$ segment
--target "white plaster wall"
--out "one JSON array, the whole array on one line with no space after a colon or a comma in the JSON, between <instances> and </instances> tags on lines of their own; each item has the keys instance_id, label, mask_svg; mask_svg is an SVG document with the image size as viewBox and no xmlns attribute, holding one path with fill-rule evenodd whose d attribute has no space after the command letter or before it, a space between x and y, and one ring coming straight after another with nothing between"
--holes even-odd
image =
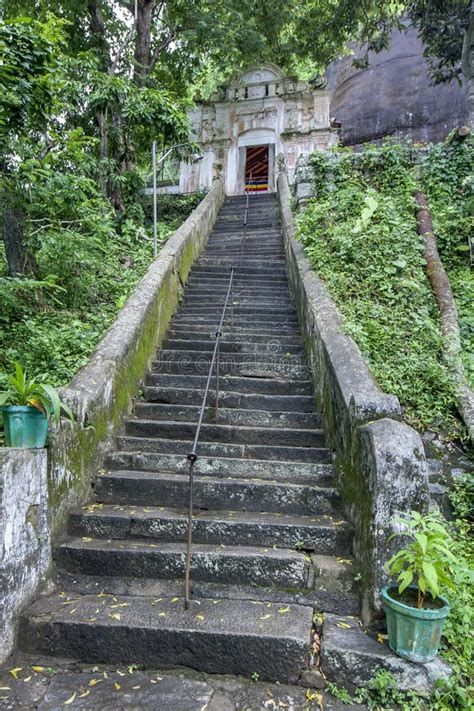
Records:
<instances>
[{"instance_id":1,"label":"white plaster wall","mask_svg":"<svg viewBox=\"0 0 474 711\"><path fill-rule=\"evenodd\" d=\"M180 192L191 192L198 187L209 188L217 172L223 171L226 194L235 195L242 191L242 168L238 163L245 153L238 148L254 145L275 144L275 155L283 154L287 163L289 180L293 183L296 164L299 157L317 150L324 150L331 143L331 133L329 127L329 92L320 89L314 90L306 83L291 77L285 77L279 68L269 64L262 67L254 67L232 81L224 92L209 103L198 104L190 114L193 139L200 143L205 158L196 166L182 163L181 169Z\"/></svg>"}]
</instances>

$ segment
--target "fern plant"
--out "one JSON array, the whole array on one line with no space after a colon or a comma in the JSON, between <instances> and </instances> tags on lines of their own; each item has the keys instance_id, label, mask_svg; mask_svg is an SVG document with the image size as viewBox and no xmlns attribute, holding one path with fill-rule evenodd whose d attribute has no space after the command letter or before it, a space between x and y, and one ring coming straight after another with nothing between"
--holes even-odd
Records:
<instances>
[{"instance_id":1,"label":"fern plant","mask_svg":"<svg viewBox=\"0 0 474 711\"><path fill-rule=\"evenodd\" d=\"M400 535L410 538L412 542L405 548L400 550L388 561L387 566L391 575L397 575L398 588L399 596L409 585L414 584L417 589L417 608L423 608L427 593L435 600L440 594L440 588L455 589L454 580L455 576L454 567L459 562L450 550L450 535L437 514L433 513L423 515L413 510L411 513L397 520L402 525L402 529L392 537Z\"/></svg>"},{"instance_id":2,"label":"fern plant","mask_svg":"<svg viewBox=\"0 0 474 711\"><path fill-rule=\"evenodd\" d=\"M73 413L67 405L61 401L57 391L50 383L40 382L33 378L28 378L20 363L14 362L15 372L13 375L6 375L6 388L0 391L0 406L10 405L13 406L32 406L43 412L47 419L59 423L62 414L72 420L74 419Z\"/></svg>"}]
</instances>

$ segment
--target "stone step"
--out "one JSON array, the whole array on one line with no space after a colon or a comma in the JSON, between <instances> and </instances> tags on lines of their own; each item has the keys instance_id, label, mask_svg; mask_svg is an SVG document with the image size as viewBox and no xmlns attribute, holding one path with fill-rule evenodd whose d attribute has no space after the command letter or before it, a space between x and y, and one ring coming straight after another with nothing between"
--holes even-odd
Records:
<instances>
[{"instance_id":1,"label":"stone step","mask_svg":"<svg viewBox=\"0 0 474 711\"><path fill-rule=\"evenodd\" d=\"M255 472L252 478L227 478L224 472L214 470L214 477L209 467L198 467L202 460L198 460L195 468L196 472L194 483L194 505L196 509L221 510L225 509L258 512L266 511L287 514L308 515L321 514L336 517L339 549L333 553L347 554L347 546L352 534L350 526L340 519L340 498L334 489L324 485L327 481L320 476L321 486L317 486L318 476L306 476L306 483L302 483L289 472L285 472L286 480L263 479L260 472ZM188 468L185 462L177 474L171 471L174 462L170 461L168 472L164 468L158 473L154 471L124 469L112 471L105 471L94 479L94 488L98 503L186 508L188 504Z\"/></svg>"},{"instance_id":2,"label":"stone step","mask_svg":"<svg viewBox=\"0 0 474 711\"><path fill-rule=\"evenodd\" d=\"M233 293L249 296L259 295L271 297L273 295L276 297L286 297L290 295L290 290L287 284L283 286L268 285L264 283L256 284L244 283L236 278L233 284ZM201 285L196 278L195 283L198 282L198 286L192 286L188 284L185 291L185 295L192 294L199 297L203 292L226 296L228 284L222 283L222 284L210 282L206 285L203 281Z\"/></svg>"},{"instance_id":3,"label":"stone step","mask_svg":"<svg viewBox=\"0 0 474 711\"><path fill-rule=\"evenodd\" d=\"M276 324L263 324L259 323L254 325L248 322L242 323L231 322L231 318L227 316L223 325L223 339L232 339L232 334L248 336L254 343L264 337L276 338L280 337L287 338L291 336L297 339L301 338L298 324L295 323L289 324L280 323ZM174 318L170 324L170 331L183 333L198 332L206 333L210 337L214 338L218 324L214 320L212 324L206 323L201 323L190 320L181 323Z\"/></svg>"},{"instance_id":4,"label":"stone step","mask_svg":"<svg viewBox=\"0 0 474 711\"><path fill-rule=\"evenodd\" d=\"M264 269L265 273L270 272L281 272L286 268L286 264L284 255L277 256L273 254L266 253L260 256L254 253L244 250L244 252L240 251L233 254L228 251L219 255L202 258L196 263L196 267L207 269L216 267L216 271L225 268L229 269L233 266L236 271L242 271L247 273L256 269Z\"/></svg>"},{"instance_id":5,"label":"stone step","mask_svg":"<svg viewBox=\"0 0 474 711\"><path fill-rule=\"evenodd\" d=\"M260 377L250 376L244 377L225 375L220 380L220 396L227 392L247 393L257 395L312 395L312 388L309 380L286 380L268 377ZM184 374L149 373L146 379L146 385L161 388L171 387L201 390L201 399L208 377L204 375Z\"/></svg>"},{"instance_id":6,"label":"stone step","mask_svg":"<svg viewBox=\"0 0 474 711\"><path fill-rule=\"evenodd\" d=\"M252 394L235 391L221 391L219 395L219 409L235 409L264 410L270 414L277 411L289 413L312 413L314 408L314 401L312 395L282 395ZM185 388L171 386L144 386L143 391L143 397L151 404L201 405L203 396L202 391ZM208 405L213 408L215 404L215 393L211 391L208 397Z\"/></svg>"},{"instance_id":7,"label":"stone step","mask_svg":"<svg viewBox=\"0 0 474 711\"><path fill-rule=\"evenodd\" d=\"M266 277L260 280L258 276L254 277L246 277L242 276L234 279L232 288L237 292L243 290L253 293L260 290L264 293L271 293L273 289L275 293L282 292L288 293L288 282L286 278L274 277ZM191 289L222 291L226 293L229 285L229 277L224 277L204 275L194 275L191 272L185 287Z\"/></svg>"},{"instance_id":8,"label":"stone step","mask_svg":"<svg viewBox=\"0 0 474 711\"><path fill-rule=\"evenodd\" d=\"M447 678L452 671L440 657L436 657L432 662L421 664L410 662L398 656L391 651L386 640L381 643L372 636L369 630L363 628L357 618L349 616L325 614L322 633L321 660L322 671L337 685L350 689L365 686L372 680L375 670L384 669L391 673L400 691L411 691L429 697L438 679Z\"/></svg>"},{"instance_id":9,"label":"stone step","mask_svg":"<svg viewBox=\"0 0 474 711\"><path fill-rule=\"evenodd\" d=\"M274 328L262 328L254 329L250 326L242 326L232 325L230 321L226 320L222 334L222 341L233 341L235 336L236 342L266 343L270 339L284 343L301 342L301 338L299 330L297 326L287 326L280 324ZM167 332L167 336L172 338L195 337L197 341L203 338L215 339L216 329L205 325L199 324L181 325L177 323L171 322L170 328Z\"/></svg>"},{"instance_id":10,"label":"stone step","mask_svg":"<svg viewBox=\"0 0 474 711\"><path fill-rule=\"evenodd\" d=\"M286 274L282 275L266 274L268 275L254 274L248 274L238 273L235 278L235 283L238 285L250 286L251 287L263 285L268 287L272 285L283 287L288 287L288 283ZM209 285L222 285L229 284L229 270L227 269L222 273L216 273L211 272L199 273L192 270L187 283L191 286L197 285L205 287Z\"/></svg>"},{"instance_id":11,"label":"stone step","mask_svg":"<svg viewBox=\"0 0 474 711\"><path fill-rule=\"evenodd\" d=\"M257 251L262 248L269 247L281 250L284 246L279 231L275 226L261 230L255 226L250 226L244 239L243 229L238 225L222 224L216 227L209 239L207 244L213 247L232 246L241 253L244 244L244 252L248 244L251 251Z\"/></svg>"},{"instance_id":12,"label":"stone step","mask_svg":"<svg viewBox=\"0 0 474 711\"><path fill-rule=\"evenodd\" d=\"M318 428L321 423L321 417L317 413L273 411L245 409L234 409L220 407L218 414L218 420L220 425L237 425L264 428L268 427L289 429L306 428ZM172 421L197 422L200 410L200 406L173 404L164 404L140 402L134 405L134 415L138 418L161 421L172 420ZM204 422L213 423L215 416L214 408L209 407L205 409Z\"/></svg>"},{"instance_id":13,"label":"stone step","mask_svg":"<svg viewBox=\"0 0 474 711\"><path fill-rule=\"evenodd\" d=\"M245 330L236 331L231 329L230 331L224 331L221 337L221 349L228 350L232 346L245 349L247 348L258 349L264 347L268 348L273 345L283 348L290 347L298 347L302 349L300 338L298 331L286 332L288 335L282 335L277 331L269 331L265 334L254 335L249 330L246 334ZM206 344L207 348L213 348L215 340L215 330L206 328L199 330L198 326L192 330L177 327L167 331L167 337L164 343L167 346L173 344L174 349L184 347L184 344L196 343L201 348L200 344ZM228 349L226 344L230 344Z\"/></svg>"},{"instance_id":14,"label":"stone step","mask_svg":"<svg viewBox=\"0 0 474 711\"><path fill-rule=\"evenodd\" d=\"M320 564L315 572L313 589L305 591L272 587L256 587L252 585L231 585L192 580L191 585L193 599L232 600L250 600L265 607L268 602L279 603L279 608L295 604L309 606L316 610L324 610L329 613L349 615L358 615L360 610L359 597L353 581L354 573L350 560L328 556L316 556L321 561L328 561L327 569L322 569ZM167 597L180 597L183 592L183 579L167 580L146 578L112 577L101 575L79 575L60 570L55 575L57 589L65 592L69 595L98 594L125 595L160 598ZM337 560L344 560L344 566L349 571L346 575L347 580L344 585L334 575L333 568L341 565Z\"/></svg>"},{"instance_id":15,"label":"stone step","mask_svg":"<svg viewBox=\"0 0 474 711\"><path fill-rule=\"evenodd\" d=\"M245 446L252 445L283 446L295 448L308 448L323 447L325 440L324 432L319 429L305 429L301 428L288 430L268 426L264 428L241 425L229 425L219 422L218 424L210 423L203 423L200 430L200 442L217 443L228 443ZM159 421L152 419L141 419L135 418L125 418L124 423L125 434L140 437L193 441L198 420L185 422L181 421Z\"/></svg>"},{"instance_id":16,"label":"stone step","mask_svg":"<svg viewBox=\"0 0 474 711\"><path fill-rule=\"evenodd\" d=\"M222 264L230 273L230 267L235 267L234 275L235 279L239 274L248 274L248 268L254 266L277 266L281 269L286 267L285 258L285 253L281 243L277 245L269 242L262 244L260 236L252 243L246 240L244 244L241 239L232 240L228 238L224 240L221 238L206 249L205 256L201 257L196 265L204 264L208 262L217 266Z\"/></svg>"},{"instance_id":17,"label":"stone step","mask_svg":"<svg viewBox=\"0 0 474 711\"><path fill-rule=\"evenodd\" d=\"M221 338L219 348L221 354L264 354L268 353L277 355L290 353L304 356L304 352L302 344L293 340L288 342L273 341L269 341L268 336L264 341L256 342L249 338L246 340L239 341L226 339ZM197 352L212 353L215 345L215 338L210 338L206 340L199 340L167 338L164 342L161 352L168 354L171 352L182 352L187 355Z\"/></svg>"},{"instance_id":18,"label":"stone step","mask_svg":"<svg viewBox=\"0 0 474 711\"><path fill-rule=\"evenodd\" d=\"M259 378L289 379L294 378L302 380L308 376L309 372L307 365L298 364L298 360L306 360L296 355L290 357L274 355L267 355L265 359L249 354L232 355L224 354L220 357L219 366L220 375L237 376L248 376ZM199 353L192 359L183 354L169 360L164 353L161 359L153 362L153 373L166 374L208 375L212 358L204 353Z\"/></svg>"},{"instance_id":19,"label":"stone step","mask_svg":"<svg viewBox=\"0 0 474 711\"><path fill-rule=\"evenodd\" d=\"M234 274L241 279L246 277L255 278L280 278L287 279L286 270L284 266L274 265L270 263L266 266L247 266L243 268L236 267ZM217 277L218 278L223 277L229 279L230 275L230 267L226 265L204 265L206 266L195 265L192 269L192 274L206 276L209 278Z\"/></svg>"},{"instance_id":20,"label":"stone step","mask_svg":"<svg viewBox=\"0 0 474 711\"><path fill-rule=\"evenodd\" d=\"M226 450L225 445L211 447L203 443L198 449L202 452L195 467L197 473L218 477L225 476L240 478L250 478L255 477L263 479L289 481L326 485L332 481L332 467L328 460L328 450L321 452L320 462L311 458L315 455L310 451L309 461L304 461L304 448L301 447L300 460L270 459L243 458L213 454L209 455L206 450L223 454ZM105 461L109 468L120 469L124 468L148 471L174 471L185 474L188 470L187 451L191 447L181 446L175 441L176 448L182 449L181 453L148 451L145 449L146 441L136 443L142 449L113 451L108 454ZM170 447L164 439L161 443L163 451ZM159 447L159 443L152 442L151 446ZM255 447L255 452L262 451Z\"/></svg>"},{"instance_id":21,"label":"stone step","mask_svg":"<svg viewBox=\"0 0 474 711\"><path fill-rule=\"evenodd\" d=\"M296 311L294 306L282 306L274 305L269 302L265 304L260 302L255 303L251 300L249 304L243 303L234 303L229 300L228 304L229 316L233 305L233 315L234 319L242 318L245 316L252 318L256 315L261 319L269 318L274 321L285 320L288 316L292 316L296 317ZM222 304L215 300L212 304L206 303L183 303L179 312L180 316L193 316L212 318L216 316L219 318L222 312L223 302Z\"/></svg>"},{"instance_id":22,"label":"stone step","mask_svg":"<svg viewBox=\"0 0 474 711\"><path fill-rule=\"evenodd\" d=\"M307 661L313 612L311 607L294 605L282 615L277 607L262 609L262 605L243 600L192 600L189 611L184 611L182 601L171 598L118 597L76 596L66 600L64 594L56 593L35 602L21 617L19 637L22 650L37 655L53 655L95 663L138 664L151 668L184 666L211 673L243 675L248 677L258 674L261 679L295 683Z\"/></svg>"},{"instance_id":23,"label":"stone step","mask_svg":"<svg viewBox=\"0 0 474 711\"><path fill-rule=\"evenodd\" d=\"M288 313L295 313L295 309L289 296L280 298L268 296L256 295L250 295L250 296L233 293L228 300L228 308L234 307L234 312L246 311L250 308L254 312L258 310L267 313L270 311L276 311ZM208 294L202 294L198 296L195 294L190 294L184 298L181 305L181 309L185 310L192 309L201 309L205 307L210 310L222 309L226 299L226 294L222 293L221 295L213 295L211 301Z\"/></svg>"},{"instance_id":24,"label":"stone step","mask_svg":"<svg viewBox=\"0 0 474 711\"><path fill-rule=\"evenodd\" d=\"M231 260L232 264L226 266L229 267L234 266L236 273L242 272L247 273L256 268L272 269L277 267L282 270L286 268L285 253L282 246L278 247L269 245L264 248L256 248L246 241L234 246L228 245L221 245L221 249L215 250L206 250L203 255L198 259L193 267L217 267Z\"/></svg>"},{"instance_id":25,"label":"stone step","mask_svg":"<svg viewBox=\"0 0 474 711\"><path fill-rule=\"evenodd\" d=\"M233 281L233 293L240 293L249 295L258 294L266 295L270 297L273 295L277 296L290 296L290 290L288 284L267 284L266 280L255 283L239 279L239 277L235 277ZM228 280L226 285L225 280L221 282L209 280L206 287L206 280L198 280L197 278L193 280L193 284L186 284L185 295L192 294L199 296L203 291L213 294L227 294Z\"/></svg>"},{"instance_id":26,"label":"stone step","mask_svg":"<svg viewBox=\"0 0 474 711\"><path fill-rule=\"evenodd\" d=\"M339 529L330 518L321 516L295 516L272 513L229 511L203 511L195 510L193 520L193 541L198 544L219 545L246 545L285 548L317 552L315 559L322 561L314 563L321 578L330 566L323 554L332 553L339 544L340 536ZM187 511L165 508L103 505L92 504L72 513L68 520L68 535L78 538L130 539L134 538L151 539L164 542L187 542ZM334 558L334 566L339 565Z\"/></svg>"},{"instance_id":27,"label":"stone step","mask_svg":"<svg viewBox=\"0 0 474 711\"><path fill-rule=\"evenodd\" d=\"M285 257L285 253L283 244L280 240L271 238L267 235L262 239L262 234L248 234L244 242L242 234L232 236L229 232L225 236L221 234L211 238L208 242L203 258L211 258L225 256L232 256L237 267L242 266L241 262L241 258L247 263L254 257L259 260L264 254L271 261L275 259L280 260Z\"/></svg>"},{"instance_id":28,"label":"stone step","mask_svg":"<svg viewBox=\"0 0 474 711\"><path fill-rule=\"evenodd\" d=\"M266 204L256 205L254 206L250 205L248 206L247 215L249 219L266 216L268 218L278 221L278 212L275 203L267 202ZM241 222L243 223L246 211L246 207L245 203L242 205L228 205L224 204L218 214L218 220L225 216Z\"/></svg>"},{"instance_id":29,"label":"stone step","mask_svg":"<svg viewBox=\"0 0 474 711\"><path fill-rule=\"evenodd\" d=\"M247 225L246 239L251 239L258 240L259 244L264 244L268 241L282 245L283 242L279 225L279 221L270 219L266 219L266 227L260 228L257 221L253 221ZM244 225L242 221L227 219L215 223L215 227L210 236L210 240L214 240L221 239L224 243L233 238L242 242L244 235Z\"/></svg>"},{"instance_id":30,"label":"stone step","mask_svg":"<svg viewBox=\"0 0 474 711\"><path fill-rule=\"evenodd\" d=\"M256 334L269 329L277 329L281 326L295 329L299 326L297 317L288 315L278 318L278 314L267 315L253 314L240 315L234 314L233 319L229 309L226 315L224 323L224 330L228 332L237 327L248 329L253 328ZM214 316L181 313L173 318L171 323L173 327L178 325L185 326L190 326L194 325L205 326L212 329L216 329L220 322L221 314L218 309Z\"/></svg>"},{"instance_id":31,"label":"stone step","mask_svg":"<svg viewBox=\"0 0 474 711\"><path fill-rule=\"evenodd\" d=\"M186 546L182 543L156 543L149 540L115 540L74 538L63 543L55 550L54 556L57 565L71 573L144 578L176 579L185 575ZM193 547L191 574L194 580L230 584L238 583L277 587L307 589L310 582L311 565L303 554L290 549L276 549L271 547L208 545L195 543Z\"/></svg>"},{"instance_id":32,"label":"stone step","mask_svg":"<svg viewBox=\"0 0 474 711\"><path fill-rule=\"evenodd\" d=\"M278 227L277 221L270 216L262 219L260 222L256 215L254 220L249 220L247 227L247 233L252 232L260 232L264 235L270 231L277 231ZM226 232L230 232L233 234L243 234L244 230L243 223L238 220L232 220L223 220L217 223L213 231L213 234L226 234Z\"/></svg>"},{"instance_id":33,"label":"stone step","mask_svg":"<svg viewBox=\"0 0 474 711\"><path fill-rule=\"evenodd\" d=\"M235 444L200 440L199 449L201 457L216 458L271 460L275 462L301 462L314 463L318 462L327 463L331 461L330 451L325 448L280 446L260 444ZM178 454L186 457L191 448L191 442L195 434L188 439L178 439L140 436L118 436L117 441L117 449L129 452L143 453ZM195 432L197 422L192 426Z\"/></svg>"},{"instance_id":34,"label":"stone step","mask_svg":"<svg viewBox=\"0 0 474 711\"><path fill-rule=\"evenodd\" d=\"M269 203L253 206L249 205L247 211L246 204L236 206L224 204L218 214L218 219L225 217L236 222L244 223L245 214L247 213L248 222L252 219L254 220L266 218L278 222L279 217L278 212L274 203L268 202Z\"/></svg>"},{"instance_id":35,"label":"stone step","mask_svg":"<svg viewBox=\"0 0 474 711\"><path fill-rule=\"evenodd\" d=\"M257 344L246 343L237 345L227 341L221 341L219 347L219 365L224 367L228 364L233 366L238 364L251 366L261 364L295 366L306 366L306 357L301 345L284 347L277 343ZM194 363L199 363L202 368L205 364L208 370L211 362L216 342L210 341L201 343L201 347L196 349L196 343L192 341L181 342L181 348L173 348L173 344L165 341L162 350L158 351L158 358L152 361L152 371L162 371L163 364L177 362L183 366Z\"/></svg>"}]
</instances>

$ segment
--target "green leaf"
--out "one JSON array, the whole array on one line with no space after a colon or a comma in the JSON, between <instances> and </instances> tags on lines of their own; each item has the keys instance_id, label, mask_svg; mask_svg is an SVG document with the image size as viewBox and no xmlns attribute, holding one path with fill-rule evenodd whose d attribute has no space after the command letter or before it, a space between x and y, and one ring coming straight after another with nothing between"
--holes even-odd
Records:
<instances>
[{"instance_id":1,"label":"green leaf","mask_svg":"<svg viewBox=\"0 0 474 711\"><path fill-rule=\"evenodd\" d=\"M413 580L413 576L412 572L407 570L402 573L398 576L398 580L400 583L399 588L399 592L400 594L410 585Z\"/></svg>"},{"instance_id":2,"label":"green leaf","mask_svg":"<svg viewBox=\"0 0 474 711\"><path fill-rule=\"evenodd\" d=\"M427 536L423 533L415 533L415 539L418 543L423 553L426 553L428 541Z\"/></svg>"},{"instance_id":3,"label":"green leaf","mask_svg":"<svg viewBox=\"0 0 474 711\"><path fill-rule=\"evenodd\" d=\"M427 561L423 561L422 565L422 569L425 577L429 586L429 590L433 596L433 597L437 597L439 595L438 576L436 570L434 566L431 562Z\"/></svg>"}]
</instances>

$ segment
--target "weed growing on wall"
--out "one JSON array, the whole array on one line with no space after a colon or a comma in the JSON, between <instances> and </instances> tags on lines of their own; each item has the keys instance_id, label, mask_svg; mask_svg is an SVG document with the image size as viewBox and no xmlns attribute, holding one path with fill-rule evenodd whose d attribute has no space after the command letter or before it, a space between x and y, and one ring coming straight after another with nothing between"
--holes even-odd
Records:
<instances>
[{"instance_id":1,"label":"weed growing on wall","mask_svg":"<svg viewBox=\"0 0 474 711\"><path fill-rule=\"evenodd\" d=\"M454 383L442 359L442 341L437 308L426 273L421 240L416 231L413 195L415 184L412 146L387 143L381 147L370 147L358 154L345 150L327 154L319 153L312 156L316 197L298 219L298 234L317 274L323 281L342 312L347 332L355 339L381 388L399 397L406 421L419 429L429 428L441 431L451 438L462 436L463 430L457 416ZM464 293L458 302L461 310Z\"/></svg>"}]
</instances>

